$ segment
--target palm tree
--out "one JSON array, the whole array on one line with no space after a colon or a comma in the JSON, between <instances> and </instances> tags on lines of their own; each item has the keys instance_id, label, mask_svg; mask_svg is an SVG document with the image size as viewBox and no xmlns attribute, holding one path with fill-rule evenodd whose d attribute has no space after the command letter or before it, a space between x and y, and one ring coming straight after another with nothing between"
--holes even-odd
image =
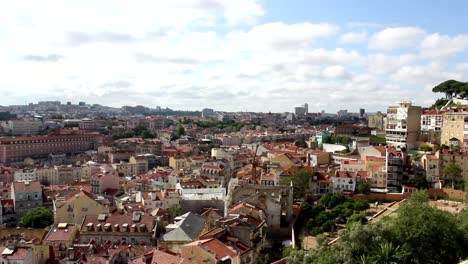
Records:
<instances>
[{"instance_id":1,"label":"palm tree","mask_svg":"<svg viewBox=\"0 0 468 264\"><path fill-rule=\"evenodd\" d=\"M372 257L367 256L369 255L363 254L365 255L362 255L358 258L356 263L361 264L372 264L374 263Z\"/></svg>"},{"instance_id":2,"label":"palm tree","mask_svg":"<svg viewBox=\"0 0 468 264\"><path fill-rule=\"evenodd\" d=\"M391 243L392 242L386 242L386 241L381 243L374 253L373 259L375 264L395 264L402 263L402 261L406 254L400 246L396 246Z\"/></svg>"}]
</instances>

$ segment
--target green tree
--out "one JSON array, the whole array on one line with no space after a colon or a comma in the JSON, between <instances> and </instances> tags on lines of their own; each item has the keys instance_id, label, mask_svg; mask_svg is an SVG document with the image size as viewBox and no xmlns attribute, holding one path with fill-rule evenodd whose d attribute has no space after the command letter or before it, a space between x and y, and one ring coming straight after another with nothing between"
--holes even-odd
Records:
<instances>
[{"instance_id":1,"label":"green tree","mask_svg":"<svg viewBox=\"0 0 468 264\"><path fill-rule=\"evenodd\" d=\"M364 224L368 222L368 220L365 214L363 213L358 213L350 216L347 220L347 224L354 223L359 223Z\"/></svg>"},{"instance_id":2,"label":"green tree","mask_svg":"<svg viewBox=\"0 0 468 264\"><path fill-rule=\"evenodd\" d=\"M295 146L303 148L307 148L308 147L307 143L303 140L299 140L295 142Z\"/></svg>"},{"instance_id":3,"label":"green tree","mask_svg":"<svg viewBox=\"0 0 468 264\"><path fill-rule=\"evenodd\" d=\"M144 139L155 138L156 136L151 132L147 130L146 130L142 132L141 137Z\"/></svg>"},{"instance_id":4,"label":"green tree","mask_svg":"<svg viewBox=\"0 0 468 264\"><path fill-rule=\"evenodd\" d=\"M448 165L443 169L443 172L445 176L450 178L452 182L452 186L454 184L454 180L462 175L462 171L461 167L457 164L452 163Z\"/></svg>"},{"instance_id":5,"label":"green tree","mask_svg":"<svg viewBox=\"0 0 468 264\"><path fill-rule=\"evenodd\" d=\"M183 126L178 126L176 134L179 138L184 135L185 135L185 130Z\"/></svg>"},{"instance_id":6,"label":"green tree","mask_svg":"<svg viewBox=\"0 0 468 264\"><path fill-rule=\"evenodd\" d=\"M368 200L359 199L355 199L357 200L354 200L354 210L358 211L362 211L366 210L370 208Z\"/></svg>"},{"instance_id":7,"label":"green tree","mask_svg":"<svg viewBox=\"0 0 468 264\"><path fill-rule=\"evenodd\" d=\"M140 125L138 126L133 129L134 135L139 136L141 136L145 130L146 132L147 130L147 128L143 126Z\"/></svg>"},{"instance_id":8,"label":"green tree","mask_svg":"<svg viewBox=\"0 0 468 264\"><path fill-rule=\"evenodd\" d=\"M51 119L64 119L63 115L59 114L53 114L52 116L51 114Z\"/></svg>"},{"instance_id":9,"label":"green tree","mask_svg":"<svg viewBox=\"0 0 468 264\"><path fill-rule=\"evenodd\" d=\"M292 181L293 187L293 195L294 199L298 199L303 198L310 186L310 182L312 175L311 171L300 169L294 176L286 178L282 180L282 184L287 185L289 185Z\"/></svg>"},{"instance_id":10,"label":"green tree","mask_svg":"<svg viewBox=\"0 0 468 264\"><path fill-rule=\"evenodd\" d=\"M444 144L442 144L439 149L442 150L446 149L450 149L450 147Z\"/></svg>"},{"instance_id":11,"label":"green tree","mask_svg":"<svg viewBox=\"0 0 468 264\"><path fill-rule=\"evenodd\" d=\"M405 263L457 263L468 256L468 240L463 239L468 235L468 230L462 230L460 224L455 216L450 213L445 212L432 207L427 203L428 197L426 192L420 191L415 193L404 203L400 207L398 211L398 215L394 222L392 229L403 250L408 254Z\"/></svg>"},{"instance_id":12,"label":"green tree","mask_svg":"<svg viewBox=\"0 0 468 264\"><path fill-rule=\"evenodd\" d=\"M370 185L367 181L360 179L358 183L357 190L358 193L363 194L368 194L372 191L370 189Z\"/></svg>"},{"instance_id":13,"label":"green tree","mask_svg":"<svg viewBox=\"0 0 468 264\"><path fill-rule=\"evenodd\" d=\"M420 144L419 150L422 151L429 152L427 151L432 151L433 149L430 145L426 144L422 144L421 146Z\"/></svg>"},{"instance_id":14,"label":"green tree","mask_svg":"<svg viewBox=\"0 0 468 264\"><path fill-rule=\"evenodd\" d=\"M173 219L178 216L182 214L182 209L178 206L173 206L168 209L168 213L171 219Z\"/></svg>"},{"instance_id":15,"label":"green tree","mask_svg":"<svg viewBox=\"0 0 468 264\"><path fill-rule=\"evenodd\" d=\"M52 224L53 224L54 220L54 214L49 210L43 207L39 207L31 210L25 215L22 217L18 225L21 227L24 227L29 228L27 227L36 228L43 228Z\"/></svg>"}]
</instances>

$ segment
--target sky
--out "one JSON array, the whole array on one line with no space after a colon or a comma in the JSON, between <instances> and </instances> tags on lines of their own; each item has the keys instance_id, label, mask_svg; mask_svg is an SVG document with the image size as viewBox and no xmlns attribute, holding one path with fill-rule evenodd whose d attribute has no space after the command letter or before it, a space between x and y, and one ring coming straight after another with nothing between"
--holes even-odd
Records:
<instances>
[{"instance_id":1,"label":"sky","mask_svg":"<svg viewBox=\"0 0 468 264\"><path fill-rule=\"evenodd\" d=\"M368 112L381 111L401 100L411 100L417 105L430 106L441 95L432 93L431 88L448 79L468 81L468 5L467 1L379 0L235 0L138 0L134 1L110 0L53 0L30 1L16 0L0 2L0 105L21 104L49 100L94 103L118 107L125 105L143 105L153 108L159 106L182 110L200 110L204 108L227 111L290 112L297 106L308 102L310 111L335 112L343 108L355 113L362 107Z\"/></svg>"}]
</instances>

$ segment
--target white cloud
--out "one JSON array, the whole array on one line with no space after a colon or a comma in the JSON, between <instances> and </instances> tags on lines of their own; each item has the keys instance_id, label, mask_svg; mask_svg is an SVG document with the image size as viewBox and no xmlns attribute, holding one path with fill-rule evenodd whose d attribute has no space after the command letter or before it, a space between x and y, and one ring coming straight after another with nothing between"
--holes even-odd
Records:
<instances>
[{"instance_id":1,"label":"white cloud","mask_svg":"<svg viewBox=\"0 0 468 264\"><path fill-rule=\"evenodd\" d=\"M468 62L463 62L465 63L460 63L456 65L456 69L457 71L468 72Z\"/></svg>"},{"instance_id":2,"label":"white cloud","mask_svg":"<svg viewBox=\"0 0 468 264\"><path fill-rule=\"evenodd\" d=\"M392 75L392 78L398 81L409 83L424 85L434 86L446 80L451 79L460 79L463 77L460 73L454 72L450 72L445 70L436 64L431 64L427 65L410 65L402 67Z\"/></svg>"},{"instance_id":3,"label":"white cloud","mask_svg":"<svg viewBox=\"0 0 468 264\"><path fill-rule=\"evenodd\" d=\"M324 77L332 79L340 79L347 78L348 76L348 74L343 66L339 65L333 65L335 66L330 66L325 68L323 71L323 73Z\"/></svg>"},{"instance_id":4,"label":"white cloud","mask_svg":"<svg viewBox=\"0 0 468 264\"><path fill-rule=\"evenodd\" d=\"M457 35L452 37L445 35L440 35L439 33L435 33L429 35L424 38L421 44L422 55L435 58L447 58L468 49L468 35Z\"/></svg>"},{"instance_id":5,"label":"white cloud","mask_svg":"<svg viewBox=\"0 0 468 264\"><path fill-rule=\"evenodd\" d=\"M340 41L343 43L357 43L364 42L367 40L368 36L367 32L361 31L363 32L349 32L341 36Z\"/></svg>"},{"instance_id":6,"label":"white cloud","mask_svg":"<svg viewBox=\"0 0 468 264\"><path fill-rule=\"evenodd\" d=\"M376 54L368 55L367 62L368 71L372 73L381 74L388 74L393 72L403 66L411 64L415 62L419 59L417 55L413 54L406 54L395 56L387 55L380 53Z\"/></svg>"},{"instance_id":7,"label":"white cloud","mask_svg":"<svg viewBox=\"0 0 468 264\"><path fill-rule=\"evenodd\" d=\"M424 30L416 27L395 27L391 28L387 28L376 33L372 37L369 46L371 49L380 50L390 50L404 48L412 48L416 47L426 34Z\"/></svg>"},{"instance_id":8,"label":"white cloud","mask_svg":"<svg viewBox=\"0 0 468 264\"><path fill-rule=\"evenodd\" d=\"M260 50L265 48L283 50L294 50L300 48L304 48L316 38L333 36L338 31L338 27L336 25L328 24L316 24L306 23L288 24L281 22L275 22L255 26L248 31L240 31L229 33L227 37L234 47L249 50Z\"/></svg>"},{"instance_id":9,"label":"white cloud","mask_svg":"<svg viewBox=\"0 0 468 264\"><path fill-rule=\"evenodd\" d=\"M398 100L415 98L420 103L431 101L433 94L426 92L427 87L445 78L460 78L467 69L466 62L455 66L450 60L450 56L467 50L463 35L453 36L427 33L417 28L387 28L371 36L366 35L370 28L362 26L339 36L340 26L331 23L277 22L259 23L261 16L266 12L257 0L188 0L131 2L116 0L89 1L45 1L25 3L17 1L0 3L0 94L3 105L50 99L84 101L115 106L142 104L152 107L159 105L180 109L198 109L209 107L222 110L287 111L299 103L308 102L314 110L326 109L332 111L342 108L353 111L362 106L370 110L381 110ZM366 46L366 41L379 52L373 55L357 46L355 50L340 47L341 43L359 43ZM403 54L396 54L392 49L412 47Z\"/></svg>"}]
</instances>

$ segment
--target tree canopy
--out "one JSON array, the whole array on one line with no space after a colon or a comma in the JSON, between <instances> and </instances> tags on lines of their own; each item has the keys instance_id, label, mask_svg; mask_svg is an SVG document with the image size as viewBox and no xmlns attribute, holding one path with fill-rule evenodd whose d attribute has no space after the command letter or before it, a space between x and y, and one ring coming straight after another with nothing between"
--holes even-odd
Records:
<instances>
[{"instance_id":1,"label":"tree canopy","mask_svg":"<svg viewBox=\"0 0 468 264\"><path fill-rule=\"evenodd\" d=\"M349 218L347 228L340 231L340 239L335 243L329 246L326 240L319 243L318 248L310 251L295 250L290 252L287 263L318 263L322 264L329 263L425 263L458 263L468 257L468 211L463 211L458 214L454 214L434 208L427 203L428 197L426 192L421 191L413 194L407 201L402 203L395 218L391 218L387 221L382 221L364 225L359 222L363 218L357 215Z\"/></svg>"},{"instance_id":2,"label":"tree canopy","mask_svg":"<svg viewBox=\"0 0 468 264\"><path fill-rule=\"evenodd\" d=\"M295 199L299 199L303 197L310 186L310 181L312 177L312 173L308 170L300 169L294 176L290 177L284 178L281 180L283 185L289 185L292 180L293 186L293 195Z\"/></svg>"},{"instance_id":3,"label":"tree canopy","mask_svg":"<svg viewBox=\"0 0 468 264\"><path fill-rule=\"evenodd\" d=\"M18 225L21 227L24 227L29 228L27 227L36 228L43 228L52 224L53 224L54 220L54 214L49 210L43 207L39 207L31 210L25 215L22 217Z\"/></svg>"},{"instance_id":4,"label":"tree canopy","mask_svg":"<svg viewBox=\"0 0 468 264\"><path fill-rule=\"evenodd\" d=\"M443 82L436 86L431 90L434 92L440 92L445 94L446 98L451 99L454 97L464 98L468 98L468 82L462 82L454 80L448 80L444 82Z\"/></svg>"}]
</instances>

